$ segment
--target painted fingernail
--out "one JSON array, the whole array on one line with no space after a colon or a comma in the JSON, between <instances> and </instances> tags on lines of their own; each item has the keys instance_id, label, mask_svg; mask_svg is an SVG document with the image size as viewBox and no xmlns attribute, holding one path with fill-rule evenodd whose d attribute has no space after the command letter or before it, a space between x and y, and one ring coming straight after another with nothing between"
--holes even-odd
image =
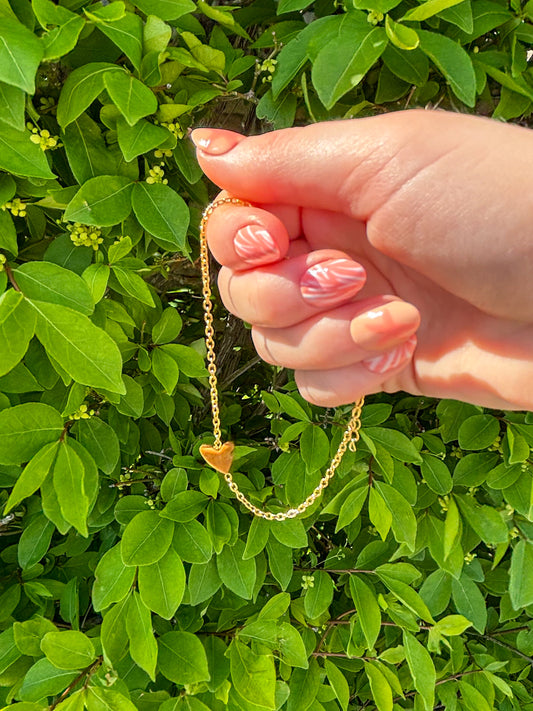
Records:
<instances>
[{"instance_id":1,"label":"painted fingernail","mask_svg":"<svg viewBox=\"0 0 533 711\"><path fill-rule=\"evenodd\" d=\"M212 129L202 128L193 130L191 134L191 139L198 149L207 154L217 156L222 155L228 152L238 144L245 137L236 133L220 129Z\"/></svg>"},{"instance_id":2,"label":"painted fingernail","mask_svg":"<svg viewBox=\"0 0 533 711\"><path fill-rule=\"evenodd\" d=\"M277 261L281 255L279 248L272 236L265 228L259 225L249 225L238 230L235 236L234 241L235 253L250 265L254 265Z\"/></svg>"},{"instance_id":3,"label":"painted fingernail","mask_svg":"<svg viewBox=\"0 0 533 711\"><path fill-rule=\"evenodd\" d=\"M379 356L361 361L364 366L373 373L382 374L406 364L413 354L416 347L417 341L416 336L412 335L407 341L393 349Z\"/></svg>"},{"instance_id":4,"label":"painted fingernail","mask_svg":"<svg viewBox=\"0 0 533 711\"><path fill-rule=\"evenodd\" d=\"M325 261L314 265L306 271L300 283L302 296L308 301L322 307L337 303L358 293L366 281L366 270L360 265L348 259L339 258Z\"/></svg>"},{"instance_id":5,"label":"painted fingernail","mask_svg":"<svg viewBox=\"0 0 533 711\"><path fill-rule=\"evenodd\" d=\"M351 321L350 330L352 338L360 347L372 350L383 350L392 348L396 344L403 342L417 330L420 320L419 311L412 305L399 300L389 302L360 314Z\"/></svg>"}]
</instances>

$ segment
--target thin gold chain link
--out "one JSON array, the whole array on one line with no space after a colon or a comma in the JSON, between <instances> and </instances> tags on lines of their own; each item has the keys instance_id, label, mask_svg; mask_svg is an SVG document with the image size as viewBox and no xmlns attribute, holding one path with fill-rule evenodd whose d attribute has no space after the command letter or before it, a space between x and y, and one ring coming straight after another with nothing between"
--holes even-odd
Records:
<instances>
[{"instance_id":1,"label":"thin gold chain link","mask_svg":"<svg viewBox=\"0 0 533 711\"><path fill-rule=\"evenodd\" d=\"M202 280L203 305L205 326L205 338L207 357L214 440L213 448L219 451L223 445L221 437L217 373L213 323L209 261L209 255L206 234L207 223L214 210L223 205L232 204L242 206L251 206L251 203L237 198L230 197L217 200L210 204L203 213L200 228L200 256ZM224 473L224 479L238 500L254 515L269 520L281 521L296 517L313 504L329 484L342 460L347 448L355 452L361 425L361 412L365 397L361 397L353 407L349 421L337 450L329 466L313 492L299 505L286 511L275 513L262 510L249 501L239 488L230 472Z\"/></svg>"}]
</instances>

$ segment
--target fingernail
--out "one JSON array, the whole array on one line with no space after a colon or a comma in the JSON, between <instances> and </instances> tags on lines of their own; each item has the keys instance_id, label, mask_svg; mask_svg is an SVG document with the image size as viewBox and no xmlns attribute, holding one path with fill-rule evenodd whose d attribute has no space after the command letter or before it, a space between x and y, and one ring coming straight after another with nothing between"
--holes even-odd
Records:
<instances>
[{"instance_id":1,"label":"fingernail","mask_svg":"<svg viewBox=\"0 0 533 711\"><path fill-rule=\"evenodd\" d=\"M337 303L354 295L359 292L366 280L366 272L362 266L348 259L339 258L325 261L314 265L306 271L300 283L302 296L308 301L322 307Z\"/></svg>"},{"instance_id":2,"label":"fingernail","mask_svg":"<svg viewBox=\"0 0 533 711\"><path fill-rule=\"evenodd\" d=\"M281 255L279 248L272 236L265 228L259 225L249 225L238 230L235 236L234 241L235 253L250 265L254 265L277 261Z\"/></svg>"},{"instance_id":3,"label":"fingernail","mask_svg":"<svg viewBox=\"0 0 533 711\"><path fill-rule=\"evenodd\" d=\"M352 338L360 347L372 350L387 350L404 341L416 331L419 325L420 318L418 310L412 305L402 301L392 301L360 314L351 321L350 330Z\"/></svg>"},{"instance_id":4,"label":"fingernail","mask_svg":"<svg viewBox=\"0 0 533 711\"><path fill-rule=\"evenodd\" d=\"M218 156L228 152L241 141L245 137L236 133L220 129L212 129L203 128L193 130L191 134L191 139L197 148L206 154Z\"/></svg>"},{"instance_id":5,"label":"fingernail","mask_svg":"<svg viewBox=\"0 0 533 711\"><path fill-rule=\"evenodd\" d=\"M417 340L415 334L406 341L392 350L379 356L361 361L364 366L373 373L382 374L397 368L407 363L415 351Z\"/></svg>"}]
</instances>

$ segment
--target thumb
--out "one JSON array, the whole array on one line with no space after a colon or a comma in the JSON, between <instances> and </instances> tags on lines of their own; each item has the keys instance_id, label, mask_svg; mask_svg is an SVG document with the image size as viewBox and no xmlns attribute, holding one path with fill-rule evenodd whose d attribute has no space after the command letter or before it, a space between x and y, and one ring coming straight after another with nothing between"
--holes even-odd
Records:
<instances>
[{"instance_id":1,"label":"thumb","mask_svg":"<svg viewBox=\"0 0 533 711\"><path fill-rule=\"evenodd\" d=\"M285 204L339 211L355 218L366 220L410 179L457 144L456 132L449 129L448 122L458 121L454 115L435 111L409 110L367 118L328 122L280 130L248 138L227 130L203 128L194 130L191 137L196 146L199 163L206 175L222 189L252 202Z\"/></svg>"}]
</instances>

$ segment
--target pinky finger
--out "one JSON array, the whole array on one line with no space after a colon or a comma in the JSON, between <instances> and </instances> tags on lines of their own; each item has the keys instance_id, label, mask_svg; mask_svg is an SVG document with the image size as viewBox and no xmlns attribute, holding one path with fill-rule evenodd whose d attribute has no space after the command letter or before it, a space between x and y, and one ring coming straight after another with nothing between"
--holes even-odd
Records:
<instances>
[{"instance_id":1,"label":"pinky finger","mask_svg":"<svg viewBox=\"0 0 533 711\"><path fill-rule=\"evenodd\" d=\"M390 392L405 390L413 394L419 394L411 368L405 368L411 362L417 343L415 335L391 350L360 362L340 368L322 371L295 370L295 381L302 396L313 404L325 407L334 407L351 403L363 396L383 391Z\"/></svg>"}]
</instances>

